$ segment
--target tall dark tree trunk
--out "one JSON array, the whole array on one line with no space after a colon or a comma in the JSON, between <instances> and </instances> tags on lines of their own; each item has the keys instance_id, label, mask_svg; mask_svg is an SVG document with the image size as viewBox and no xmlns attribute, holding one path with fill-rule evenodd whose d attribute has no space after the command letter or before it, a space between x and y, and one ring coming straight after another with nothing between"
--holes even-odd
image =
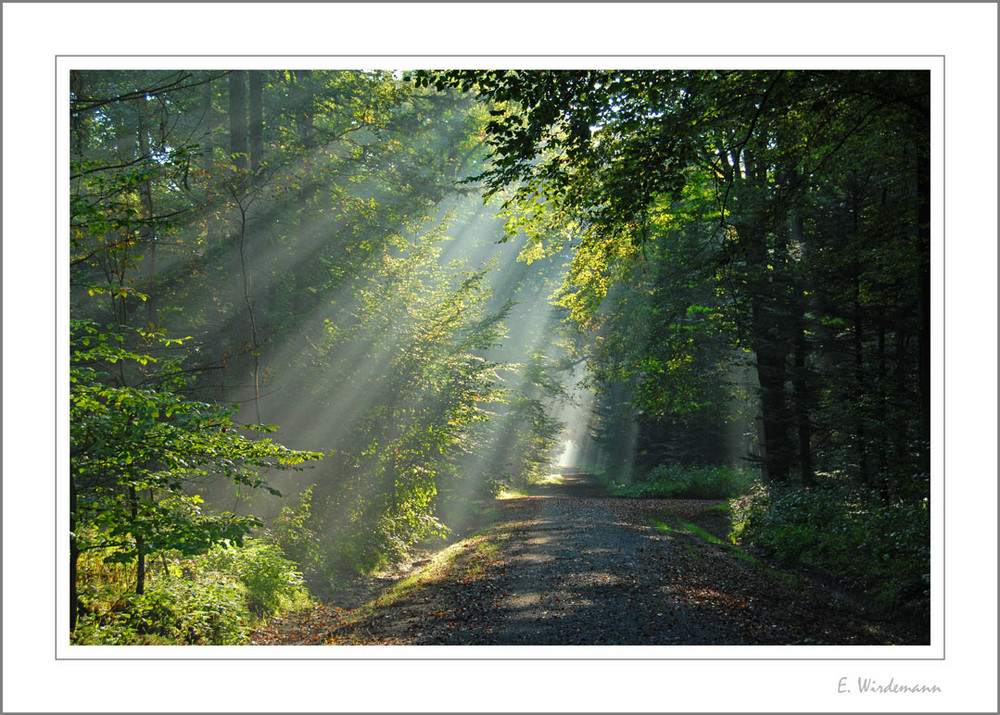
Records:
<instances>
[{"instance_id":1,"label":"tall dark tree trunk","mask_svg":"<svg viewBox=\"0 0 1000 715\"><path fill-rule=\"evenodd\" d=\"M768 267L766 245L761 231L750 229L745 232L749 237L748 264L754 274L751 278L751 325L753 350L755 354L760 395L763 465L762 477L765 481L784 482L788 480L790 461L793 450L790 443L788 426L788 405L786 397L787 363L789 348L782 325L782 316L767 275Z\"/></svg>"},{"instance_id":2,"label":"tall dark tree trunk","mask_svg":"<svg viewBox=\"0 0 1000 715\"><path fill-rule=\"evenodd\" d=\"M908 463L907 450L907 427L910 417L906 411L913 408L907 404L912 399L908 397L906 374L908 367L906 354L907 332L901 319L896 330L894 351L896 360L895 369L895 428L893 432L893 442L894 460L899 465L904 465Z\"/></svg>"},{"instance_id":3,"label":"tall dark tree trunk","mask_svg":"<svg viewBox=\"0 0 1000 715\"><path fill-rule=\"evenodd\" d=\"M887 389L886 385L887 377L886 332L884 316L880 316L878 323L877 346L877 384L875 392L876 405L875 410L876 423L882 426L883 434L888 434L889 425L887 411ZM886 439L879 439L875 447L875 469L881 480L885 481L887 477Z\"/></svg>"},{"instance_id":4,"label":"tall dark tree trunk","mask_svg":"<svg viewBox=\"0 0 1000 715\"><path fill-rule=\"evenodd\" d=\"M760 337L756 342L757 371L760 388L761 417L763 432L763 448L764 468L761 477L768 482L788 482L791 449L788 431L787 408L785 392L787 350L783 345L766 337ZM754 313L759 316L762 311L758 308Z\"/></svg>"},{"instance_id":5,"label":"tall dark tree trunk","mask_svg":"<svg viewBox=\"0 0 1000 715\"><path fill-rule=\"evenodd\" d=\"M247 113L246 80L246 71L232 71L229 75L230 125L230 147L233 160L238 170L243 171L247 170L248 166Z\"/></svg>"},{"instance_id":6,"label":"tall dark tree trunk","mask_svg":"<svg viewBox=\"0 0 1000 715\"><path fill-rule=\"evenodd\" d=\"M158 321L156 279L156 236L152 221L154 213L151 182L148 173L138 187L144 214L144 220L139 230L140 239L146 253L145 293L147 297L145 304L146 316L150 324L155 325ZM148 124L145 102L139 101L137 105L137 129L139 157L149 157L151 152L149 141Z\"/></svg>"},{"instance_id":7,"label":"tall dark tree trunk","mask_svg":"<svg viewBox=\"0 0 1000 715\"><path fill-rule=\"evenodd\" d=\"M132 534L136 548L136 582L135 593L141 595L144 593L146 577L146 573L145 546L143 537L138 533ZM138 515L138 499L136 490L134 486L129 486L129 504L131 519L133 524L137 523Z\"/></svg>"},{"instance_id":8,"label":"tall dark tree trunk","mask_svg":"<svg viewBox=\"0 0 1000 715\"><path fill-rule=\"evenodd\" d=\"M757 164L749 147L722 153L725 176L732 181L733 225L746 262L746 295L750 313L750 344L756 358L756 368L759 386L760 414L757 424L762 478L763 482L787 482L791 457L795 450L790 443L786 391L788 342L770 272L773 268L767 245L768 223L766 205L767 175Z\"/></svg>"},{"instance_id":9,"label":"tall dark tree trunk","mask_svg":"<svg viewBox=\"0 0 1000 715\"><path fill-rule=\"evenodd\" d=\"M263 163L264 144L263 139L264 124L263 115L263 95L264 73L258 70L248 71L249 85L249 99L248 103L249 115L248 133L249 138L250 169L253 176L253 183L258 186L262 180L261 171Z\"/></svg>"},{"instance_id":10,"label":"tall dark tree trunk","mask_svg":"<svg viewBox=\"0 0 1000 715\"><path fill-rule=\"evenodd\" d=\"M811 437L811 421L812 399L807 358L808 348L806 318L806 301L801 279L796 275L793 279L793 295L791 308L794 315L793 364L792 378L793 386L793 401L798 442L798 463L801 482L808 486L814 483ZM798 251L804 250L804 224L801 212L794 208L790 213L790 223L791 241ZM788 181L795 181L795 172L789 172Z\"/></svg>"},{"instance_id":11,"label":"tall dark tree trunk","mask_svg":"<svg viewBox=\"0 0 1000 715\"><path fill-rule=\"evenodd\" d=\"M249 379L256 420L260 423L260 377L258 336L253 293L252 268L251 212L252 198L249 193L254 177L248 180L246 174L250 167L250 148L248 144L248 135L261 144L256 150L258 162L263 149L262 138L262 119L254 127L248 121L247 88L246 71L235 71L230 74L230 111L231 149L240 177L234 190L238 214L235 218L231 235L234 262L235 294L246 310L246 320L237 323L236 334L238 354L233 358L238 385ZM258 97L251 100L259 119L261 114L259 91L263 85L255 79Z\"/></svg>"},{"instance_id":12,"label":"tall dark tree trunk","mask_svg":"<svg viewBox=\"0 0 1000 715\"><path fill-rule=\"evenodd\" d=\"M809 381L808 370L806 362L807 346L805 326L800 324L796 331L794 346L794 363L793 380L795 417L798 436L798 457L801 480L804 485L809 486L815 483L811 446L811 420L810 416L811 402L811 392L809 388Z\"/></svg>"},{"instance_id":13,"label":"tall dark tree trunk","mask_svg":"<svg viewBox=\"0 0 1000 715\"><path fill-rule=\"evenodd\" d=\"M204 131L200 143L201 167L210 171L214 165L214 156L216 119L214 110L213 89L214 82L207 80L203 84L202 93ZM206 71L206 75L211 74Z\"/></svg>"},{"instance_id":14,"label":"tall dark tree trunk","mask_svg":"<svg viewBox=\"0 0 1000 715\"><path fill-rule=\"evenodd\" d=\"M856 446L860 481L867 486L875 486L869 455L869 442L871 438L868 427L870 404L869 387L865 365L865 324L866 310L862 300L862 267L859 257L863 243L860 229L861 203L860 190L856 173L852 173L849 186L851 234L849 245L854 257L850 266L853 295L853 319L854 387L854 399L858 402L855 406L855 424Z\"/></svg>"},{"instance_id":15,"label":"tall dark tree trunk","mask_svg":"<svg viewBox=\"0 0 1000 715\"><path fill-rule=\"evenodd\" d=\"M860 481L866 485L872 486L872 473L868 456L867 406L864 397L866 390L866 386L864 362L864 337L863 314L859 296L859 280L856 272L860 269L855 265L855 285L853 338L855 399L861 403L855 406L855 424L856 444Z\"/></svg>"},{"instance_id":16,"label":"tall dark tree trunk","mask_svg":"<svg viewBox=\"0 0 1000 715\"><path fill-rule=\"evenodd\" d=\"M311 82L312 70L296 70L294 74L296 83L295 99L297 104L296 123L300 139L306 148L311 148L314 143L313 111L314 95Z\"/></svg>"}]
</instances>

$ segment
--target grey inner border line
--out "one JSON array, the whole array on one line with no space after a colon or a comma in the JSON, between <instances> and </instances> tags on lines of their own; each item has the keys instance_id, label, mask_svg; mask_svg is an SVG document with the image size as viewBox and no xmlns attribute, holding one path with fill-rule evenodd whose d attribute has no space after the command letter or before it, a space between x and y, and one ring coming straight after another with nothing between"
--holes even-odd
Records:
<instances>
[{"instance_id":1,"label":"grey inner border line","mask_svg":"<svg viewBox=\"0 0 1000 715\"><path fill-rule=\"evenodd\" d=\"M470 58L502 59L515 58L574 59L578 58L593 59L643 58L656 59L679 58L866 58L938 58L944 60L945 54L875 54L853 55L829 54L735 54L713 53L677 55L661 54L554 54L538 53L502 54L437 54L433 53L361 54L244 54L240 55L200 53L174 54L140 54L118 55L102 54L75 54L55 55L55 59L70 58L209 58L320 58L448 58L459 59ZM202 0L186 0L190 2L199 2ZM857 2L866 2L869 0L857 0ZM4 0L5 4L11 0Z\"/></svg>"},{"instance_id":2,"label":"grey inner border line","mask_svg":"<svg viewBox=\"0 0 1000 715\"><path fill-rule=\"evenodd\" d=\"M148 661L152 662L161 661L287 661L291 662L304 661L418 661L481 661L485 662L500 661L553 661L664 662L668 661L741 662L801 662L805 661L816 662L921 662L946 660L947 633L945 608L946 604L947 581L944 563L942 569L942 656L910 658L875 657L847 658L828 657L824 658L794 657L755 658L745 657L693 658L677 657L620 657L598 656L562 657L525 657L475 656L471 657L449 656L407 657L366 657L332 656L311 658L262 656L258 657L201 657L197 656L176 658L158 657L129 658L125 657L59 657L58 653L60 638L57 627L55 635L54 656L55 661ZM59 63L63 59L104 57L111 58L194 58L198 57L239 59L244 58L314 58L318 59L339 58L459 58L477 59L508 58L610 59L629 58L659 59L674 58L821 58L905 58L941 59L942 106L941 111L942 120L941 135L942 165L939 169L942 174L941 207L942 245L942 288L941 305L945 308L945 274L946 242L944 237L945 217L946 177L944 173L945 158L946 100L946 54L923 54L903 55L883 54L879 55L801 54L771 54L751 55L741 54L669 55L647 54L617 55L565 55L543 54L501 55L484 54L462 55L411 54L321 55L308 54L298 55L278 55L260 54L256 55L200 54L169 55L163 54L137 55L90 54L54 55L55 65L55 87L58 91ZM55 543L59 549L61 531L58 517L59 475L58 469L59 439L59 404L57 387L56 396L55 433L56 476L55 492L56 496ZM62 376L58 372L58 348L61 337L58 324L59 304L59 267L57 258L55 287L57 368L56 379L57 385ZM942 395L946 395L946 345L945 336L946 322L942 313L941 367ZM946 510L944 470L942 468L941 529L943 538L946 533L945 526ZM57 150L55 159L56 165L54 174L56 210L58 216L58 169L61 158ZM58 582L59 575L58 556L55 555L56 610L60 609ZM944 462L946 425L942 421L942 433L940 449L942 453L942 466ZM55 239L57 257L59 252L59 226L57 223ZM59 124L56 118L55 145L59 147ZM59 109L59 97L55 95L55 110ZM945 544L942 543L941 558L944 559ZM196 2L199 0L176 0L180 2ZM723 646L729 649L740 648L741 646ZM849 2L865 2L865 0L845 0ZM321 2L324 0L303 0L307 2ZM887 0L891 2L905 2L905 0ZM113 2L124 2L128 0L109 0ZM253 2L264 2L268 0L249 0ZM586 646L569 646L573 648L586 648ZM527 2L531 0L513 0L517 2ZM447 2L457 2L460 0L443 0ZM794 0L779 0L778 4L785 1L790 2ZM461 648L476 646L450 646ZM933 242L930 255L933 259ZM641 0L649 3L657 0ZM766 646L742 646L753 648ZM927 3L934 0L919 0ZM977 0L984 3L992 0ZM942 404L942 420L944 419ZM232 646L242 648L247 646Z\"/></svg>"}]
</instances>

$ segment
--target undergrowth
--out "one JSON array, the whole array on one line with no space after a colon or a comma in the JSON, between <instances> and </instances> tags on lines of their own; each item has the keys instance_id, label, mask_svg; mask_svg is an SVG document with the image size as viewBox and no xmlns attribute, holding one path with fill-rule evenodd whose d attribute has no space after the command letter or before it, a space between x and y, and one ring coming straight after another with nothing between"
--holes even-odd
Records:
<instances>
[{"instance_id":1,"label":"undergrowth","mask_svg":"<svg viewBox=\"0 0 1000 715\"><path fill-rule=\"evenodd\" d=\"M104 563L100 553L92 552L81 558L81 603L83 611L70 640L75 645L177 645L200 644L224 645L241 643L252 628L264 617L307 605L310 601L297 568L273 541L262 539L247 539L242 546L219 546L200 556L183 559L160 553L154 562L143 594L134 594L134 566Z\"/></svg>"},{"instance_id":2,"label":"undergrowth","mask_svg":"<svg viewBox=\"0 0 1000 715\"><path fill-rule=\"evenodd\" d=\"M876 492L841 485L813 488L764 486L757 482L747 494L731 500L732 541L754 548L785 566L802 565L827 575L861 593L878 609L917 619L929 618L930 514L927 501L885 503Z\"/></svg>"},{"instance_id":3,"label":"undergrowth","mask_svg":"<svg viewBox=\"0 0 1000 715\"><path fill-rule=\"evenodd\" d=\"M660 465L651 470L641 479L631 484L623 484L606 475L604 479L607 490L611 495L635 498L681 498L704 499L729 499L745 492L752 482L753 476L746 470L725 466L702 466L673 464L674 465Z\"/></svg>"}]
</instances>

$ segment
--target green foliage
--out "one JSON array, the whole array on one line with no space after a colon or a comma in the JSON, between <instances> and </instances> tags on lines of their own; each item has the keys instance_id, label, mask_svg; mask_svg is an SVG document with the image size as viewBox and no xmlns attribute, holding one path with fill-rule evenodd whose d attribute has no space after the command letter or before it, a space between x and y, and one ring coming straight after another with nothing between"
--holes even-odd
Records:
<instances>
[{"instance_id":1,"label":"green foliage","mask_svg":"<svg viewBox=\"0 0 1000 715\"><path fill-rule=\"evenodd\" d=\"M647 423L683 421L696 438L727 418L738 392L726 385L743 349L756 356L765 465L772 478L786 482L796 466L807 484L815 471L844 469L846 460L865 483L901 497L910 473L927 473L929 438L929 74L911 71L460 71L416 72L416 84L472 92L490 104L490 119L483 128L492 161L479 177L493 194L506 189L511 228L527 230L534 241L549 228L559 244L571 236L575 257L560 300L579 327L599 334L591 365L605 394L622 384Z\"/></svg>"},{"instance_id":2,"label":"green foliage","mask_svg":"<svg viewBox=\"0 0 1000 715\"><path fill-rule=\"evenodd\" d=\"M85 70L72 75L72 156L73 472L75 548L84 553L106 547L108 558L138 564L171 549L196 555L225 540L237 544L260 525L254 495L270 491L262 476L274 468L296 468L319 453L288 450L260 437L271 429L239 425L237 413L216 403L244 404L262 414L307 410L324 418L289 424L297 444L337 448L311 489L269 526L280 547L310 577L327 580L336 569L366 570L398 557L419 540L448 532L436 516L442 484L459 480L458 462L482 446L490 408L502 399L501 361L486 357L500 339L509 302L490 299L486 249L476 260L455 260L449 229L460 231L483 216L478 195L464 199L455 184L482 159L477 127L488 119L469 97L422 91L384 71L125 72ZM233 484L252 513L226 513ZM488 234L470 254L496 240ZM267 122L254 119L256 100Z\"/></svg>"},{"instance_id":3,"label":"green foliage","mask_svg":"<svg viewBox=\"0 0 1000 715\"><path fill-rule=\"evenodd\" d=\"M539 302L551 294L578 363L586 359L597 400L588 429L600 445L586 457L629 482L632 468L646 478L618 491L634 495L725 498L745 487L745 475L723 469L664 466L741 457L725 447L761 410L768 473L780 482L797 466L806 484L819 471L851 473L882 500L835 497L826 504L753 490L733 508L734 530L791 562L825 559L847 574L846 556L868 528L889 544L880 573L912 554L927 513L872 505L918 502L929 480L929 281L927 72L508 71L416 73L408 84L387 71L83 71L71 75L71 510L73 559L95 552L124 568L166 553L211 554L252 586L255 610L280 602L281 554L254 545L266 568L254 577L233 550L218 556L215 544L239 544L261 521L227 512L218 495L232 488L264 495L270 469L297 468L320 454L289 450L263 437L272 427L240 425L228 402L295 416L295 442L337 449L310 487L270 525L276 545L309 576L374 568L398 557L419 540L446 533L440 505L530 480L544 469L561 426L550 414L562 399L558 360L547 353L557 331L539 319L517 354L501 352L516 278L494 299L484 258L492 241L524 238L523 263ZM148 611L210 643L233 629L168 612L154 579L130 612ZM483 217L469 174L504 201L504 212L477 244L465 232ZM574 250L561 290L537 269L566 245ZM133 637L160 637L147 625L131 626ZM476 258L455 261L459 241Z\"/></svg>"},{"instance_id":4,"label":"green foliage","mask_svg":"<svg viewBox=\"0 0 1000 715\"><path fill-rule=\"evenodd\" d=\"M169 577L157 579L143 595L130 594L117 601L112 608L82 618L72 636L72 642L79 645L196 644L226 645L239 643L245 636L252 622L251 615L246 608L243 586L237 581L212 572L186 579Z\"/></svg>"},{"instance_id":5,"label":"green foliage","mask_svg":"<svg viewBox=\"0 0 1000 715\"><path fill-rule=\"evenodd\" d=\"M731 501L734 540L755 547L786 565L802 564L832 576L864 593L879 607L922 618L929 614L930 532L930 512L927 501L884 503L877 492L851 487L836 486L812 489L765 487L757 483L748 494Z\"/></svg>"},{"instance_id":6,"label":"green foliage","mask_svg":"<svg viewBox=\"0 0 1000 715\"><path fill-rule=\"evenodd\" d=\"M551 200L564 194L566 203L587 206L589 222L619 230L637 222L654 191L684 186L679 176L686 163L672 160L671 152L682 153L686 117L680 113L683 89L671 73L650 71L612 72L592 71L489 71L415 72L415 80L420 86L451 87L474 92L492 104L491 117L484 130L494 159L480 177L493 193L508 185L518 185L517 198L522 202L531 202L540 190Z\"/></svg>"},{"instance_id":7,"label":"green foliage","mask_svg":"<svg viewBox=\"0 0 1000 715\"><path fill-rule=\"evenodd\" d=\"M657 466L643 478L631 484L620 484L611 480L609 490L613 495L637 498L682 498L705 499L727 499L743 493L750 487L752 478L748 470L734 468L729 466L694 466L674 464Z\"/></svg>"},{"instance_id":8,"label":"green foliage","mask_svg":"<svg viewBox=\"0 0 1000 715\"><path fill-rule=\"evenodd\" d=\"M242 643L250 629L264 616L277 614L308 603L308 595L294 564L284 557L277 545L260 539L247 539L243 546L220 545L203 555L185 559L177 552L162 555L143 595L132 593L127 581L134 578L135 566L126 566L124 582L115 567L96 554L85 559L83 572L86 585L82 599L85 612L72 636L72 643L84 645L183 644L229 645Z\"/></svg>"},{"instance_id":9,"label":"green foliage","mask_svg":"<svg viewBox=\"0 0 1000 715\"><path fill-rule=\"evenodd\" d=\"M319 540L312 508L313 491L316 485L311 485L300 493L298 505L294 508L286 504L270 526L271 534L284 554L308 574L316 571L320 561Z\"/></svg>"},{"instance_id":10,"label":"green foliage","mask_svg":"<svg viewBox=\"0 0 1000 715\"><path fill-rule=\"evenodd\" d=\"M134 596L130 599L131 609L127 623L140 633L157 635L163 638L188 644L205 644L222 645L239 643L245 636L252 622L246 609L246 591L242 584L230 577L221 577L217 574L204 574L201 578L189 580L172 579L161 582L141 596Z\"/></svg>"},{"instance_id":11,"label":"green foliage","mask_svg":"<svg viewBox=\"0 0 1000 715\"><path fill-rule=\"evenodd\" d=\"M131 611L144 625L135 632L142 633L149 620L148 611L166 615L153 592L144 593L146 560L167 551L185 556L200 554L225 541L239 544L260 521L255 517L207 510L198 487L218 479L255 489L270 489L259 473L264 468L291 468L322 455L290 450L268 439L250 439L248 431L271 431L271 427L240 428L233 422L231 409L185 399L174 392L109 384L110 376L99 368L127 363L146 365L149 356L123 348L124 336L112 329L102 332L89 322L74 321L70 403L71 550L75 562L81 552L100 548L105 562L137 563L135 592L154 600L136 601ZM171 619L178 629L188 621ZM265 609L275 606L270 601L257 604ZM78 574L74 589L84 586Z\"/></svg>"},{"instance_id":12,"label":"green foliage","mask_svg":"<svg viewBox=\"0 0 1000 715\"><path fill-rule=\"evenodd\" d=\"M494 494L514 488L522 488L544 476L549 471L552 453L559 440L563 424L550 415L551 407L567 397L556 374L553 362L544 354L535 351L520 368L521 385L506 392L504 408L496 418L496 444L493 448L498 459L482 468L493 485Z\"/></svg>"},{"instance_id":13,"label":"green foliage","mask_svg":"<svg viewBox=\"0 0 1000 715\"><path fill-rule=\"evenodd\" d=\"M366 276L357 276L349 308L326 322L326 333L315 343L317 352L303 372L316 387L309 399L337 414L337 450L327 477L316 485L313 529L322 532L323 572L369 570L402 557L414 543L448 532L436 515L441 484L455 477L458 461L475 450L480 427L492 417L486 408L501 401L504 392L498 372L505 366L484 356L506 330L501 322L510 310L509 301L487 312L490 295L484 269L470 270L461 261L448 265L440 262L446 224L437 225L385 252L380 263ZM329 385L345 386L342 391L330 390ZM366 359L357 359L359 347Z\"/></svg>"},{"instance_id":14,"label":"green foliage","mask_svg":"<svg viewBox=\"0 0 1000 715\"><path fill-rule=\"evenodd\" d=\"M306 595L301 574L294 563L287 558L278 544L266 539L248 539L242 547L234 547L227 544L218 545L202 557L205 568L237 579L244 587L248 609L255 614L279 613L304 602Z\"/></svg>"},{"instance_id":15,"label":"green foliage","mask_svg":"<svg viewBox=\"0 0 1000 715\"><path fill-rule=\"evenodd\" d=\"M764 487L760 479L754 479L743 493L733 498L728 502L731 528L730 536L733 543L738 543L744 540L743 536L751 519L752 515L759 515L767 510L769 490Z\"/></svg>"}]
</instances>

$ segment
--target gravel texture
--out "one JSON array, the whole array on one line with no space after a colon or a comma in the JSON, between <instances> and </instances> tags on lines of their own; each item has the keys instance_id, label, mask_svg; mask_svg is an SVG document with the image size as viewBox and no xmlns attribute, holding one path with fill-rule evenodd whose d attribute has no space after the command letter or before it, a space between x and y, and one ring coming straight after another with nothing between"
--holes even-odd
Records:
<instances>
[{"instance_id":1,"label":"gravel texture","mask_svg":"<svg viewBox=\"0 0 1000 715\"><path fill-rule=\"evenodd\" d=\"M586 645L746 645L911 643L913 637L867 615L858 604L796 576L768 567L725 542L716 544L684 527L693 523L719 538L726 535L725 515L709 508L719 503L696 500L621 499L605 496L593 479L583 474L564 474L563 483L543 488L534 496L501 501L492 526L476 537L463 540L448 551L448 561L422 556L409 569L361 584L314 609L278 619L252 635L255 644Z\"/></svg>"}]
</instances>

